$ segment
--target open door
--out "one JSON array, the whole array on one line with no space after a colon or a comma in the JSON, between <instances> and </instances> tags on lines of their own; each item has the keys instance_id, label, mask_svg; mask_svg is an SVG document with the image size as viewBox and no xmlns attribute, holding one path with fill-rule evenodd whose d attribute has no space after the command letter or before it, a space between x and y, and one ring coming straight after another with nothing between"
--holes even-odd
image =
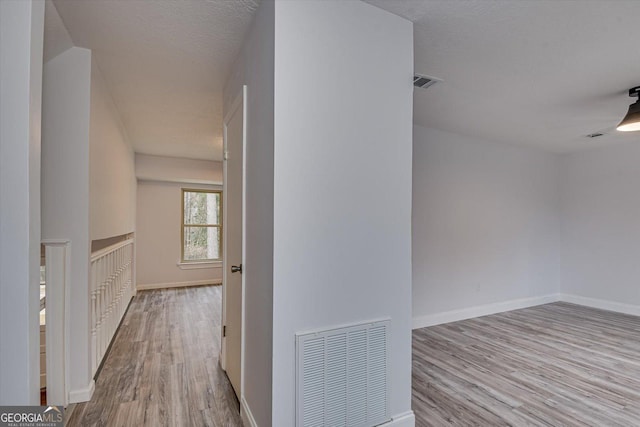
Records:
<instances>
[{"instance_id":1,"label":"open door","mask_svg":"<svg viewBox=\"0 0 640 427\"><path fill-rule=\"evenodd\" d=\"M244 228L244 151L246 128L246 85L241 91L224 120L224 148L223 219L224 223L223 230L224 247L223 251L223 332L221 356L222 366L230 380L237 397L241 399L243 346L243 316L244 302L243 297L244 282L243 278L244 244L243 232Z\"/></svg>"}]
</instances>

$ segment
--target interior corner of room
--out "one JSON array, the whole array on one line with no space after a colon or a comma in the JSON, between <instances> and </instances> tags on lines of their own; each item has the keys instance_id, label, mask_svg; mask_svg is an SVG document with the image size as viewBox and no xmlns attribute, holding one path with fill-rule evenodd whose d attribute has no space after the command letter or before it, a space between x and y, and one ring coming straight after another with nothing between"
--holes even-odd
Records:
<instances>
[{"instance_id":1,"label":"interior corner of room","mask_svg":"<svg viewBox=\"0 0 640 427\"><path fill-rule=\"evenodd\" d=\"M413 322L417 328L557 301L564 301L640 316L640 295L632 284L637 271L633 248L640 236L635 225L640 214L640 204L634 194L634 183L640 176L637 164L640 149L635 141L568 153L557 153L529 147L521 147L419 126L414 126L413 222Z\"/></svg>"}]
</instances>

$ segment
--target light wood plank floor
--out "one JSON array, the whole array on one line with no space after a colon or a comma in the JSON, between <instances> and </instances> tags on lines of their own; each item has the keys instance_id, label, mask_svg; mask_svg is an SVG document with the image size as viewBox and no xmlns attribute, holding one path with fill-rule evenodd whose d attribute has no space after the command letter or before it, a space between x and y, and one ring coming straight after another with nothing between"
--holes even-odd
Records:
<instances>
[{"instance_id":1,"label":"light wood plank floor","mask_svg":"<svg viewBox=\"0 0 640 427\"><path fill-rule=\"evenodd\" d=\"M220 368L218 361L220 339L221 289L218 285L139 292L132 302L96 382L96 389L91 401L76 406L66 426L241 426L238 403L225 374Z\"/></svg>"},{"instance_id":2,"label":"light wood plank floor","mask_svg":"<svg viewBox=\"0 0 640 427\"><path fill-rule=\"evenodd\" d=\"M554 303L536 307L416 330L413 334L413 406L418 426L625 426L640 426L640 318L563 303Z\"/></svg>"}]
</instances>

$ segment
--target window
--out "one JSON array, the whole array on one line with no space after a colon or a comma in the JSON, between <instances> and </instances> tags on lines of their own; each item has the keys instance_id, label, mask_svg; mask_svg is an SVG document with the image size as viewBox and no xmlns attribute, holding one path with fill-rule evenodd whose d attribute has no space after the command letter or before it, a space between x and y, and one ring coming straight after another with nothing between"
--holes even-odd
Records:
<instances>
[{"instance_id":1,"label":"window","mask_svg":"<svg viewBox=\"0 0 640 427\"><path fill-rule=\"evenodd\" d=\"M182 213L182 262L189 262L221 260L222 255L222 225L221 210L222 200L220 191L182 189L183 206Z\"/></svg>"}]
</instances>

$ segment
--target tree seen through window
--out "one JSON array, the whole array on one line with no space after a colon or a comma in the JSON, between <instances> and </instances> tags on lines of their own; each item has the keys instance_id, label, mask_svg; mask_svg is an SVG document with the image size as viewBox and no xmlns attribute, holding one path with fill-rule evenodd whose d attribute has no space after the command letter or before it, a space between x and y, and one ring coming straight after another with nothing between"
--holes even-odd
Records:
<instances>
[{"instance_id":1,"label":"tree seen through window","mask_svg":"<svg viewBox=\"0 0 640 427\"><path fill-rule=\"evenodd\" d=\"M183 261L205 261L221 259L222 228L221 209L221 192L208 190L189 190L183 189L183 211L182 238L183 242L182 255Z\"/></svg>"}]
</instances>

